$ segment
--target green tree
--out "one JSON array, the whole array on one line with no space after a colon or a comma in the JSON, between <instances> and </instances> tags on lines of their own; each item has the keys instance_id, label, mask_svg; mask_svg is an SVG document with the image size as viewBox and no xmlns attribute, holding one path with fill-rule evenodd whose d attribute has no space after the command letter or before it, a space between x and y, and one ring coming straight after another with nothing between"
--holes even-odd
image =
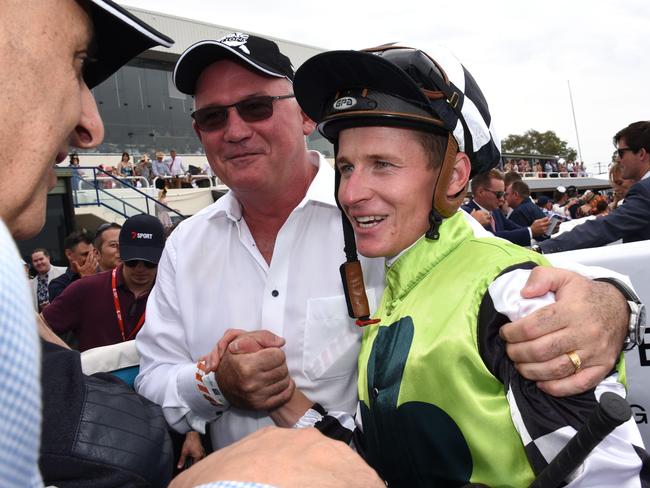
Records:
<instances>
[{"instance_id":1,"label":"green tree","mask_svg":"<svg viewBox=\"0 0 650 488\"><path fill-rule=\"evenodd\" d=\"M502 140L502 151L506 153L527 154L536 154L553 155L562 157L568 160L576 160L577 152L569 146L567 142L561 139L552 131L541 132L531 129L522 135L512 134Z\"/></svg>"}]
</instances>

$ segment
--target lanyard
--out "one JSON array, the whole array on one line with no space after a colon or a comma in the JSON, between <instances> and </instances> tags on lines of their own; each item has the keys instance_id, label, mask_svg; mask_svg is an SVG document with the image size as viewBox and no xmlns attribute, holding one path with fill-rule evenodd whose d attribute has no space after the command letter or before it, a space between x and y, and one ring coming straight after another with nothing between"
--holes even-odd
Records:
<instances>
[{"instance_id":1,"label":"lanyard","mask_svg":"<svg viewBox=\"0 0 650 488\"><path fill-rule=\"evenodd\" d=\"M146 311L142 314L137 323L135 327L127 337L125 334L125 330L121 312L121 308L118 297L116 285L117 269L118 268L114 268L112 272L112 289L116 314L119 328L121 333L122 341L131 340L137 333L144 323Z\"/></svg>"}]
</instances>

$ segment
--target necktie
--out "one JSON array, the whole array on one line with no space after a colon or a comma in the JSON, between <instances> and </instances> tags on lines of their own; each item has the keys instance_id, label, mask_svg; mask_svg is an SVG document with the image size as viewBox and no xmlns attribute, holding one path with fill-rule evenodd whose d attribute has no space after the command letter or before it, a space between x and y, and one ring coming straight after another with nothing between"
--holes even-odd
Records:
<instances>
[{"instance_id":1,"label":"necktie","mask_svg":"<svg viewBox=\"0 0 650 488\"><path fill-rule=\"evenodd\" d=\"M38 282L37 285L37 300L39 305L49 301L48 284L48 273L44 274L39 274L37 277Z\"/></svg>"}]
</instances>

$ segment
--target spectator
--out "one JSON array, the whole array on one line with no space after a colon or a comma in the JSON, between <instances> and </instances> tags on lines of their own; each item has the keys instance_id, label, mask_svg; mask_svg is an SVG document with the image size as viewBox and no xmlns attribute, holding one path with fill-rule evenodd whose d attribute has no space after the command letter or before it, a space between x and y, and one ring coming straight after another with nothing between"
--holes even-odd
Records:
<instances>
[{"instance_id":1,"label":"spectator","mask_svg":"<svg viewBox=\"0 0 650 488\"><path fill-rule=\"evenodd\" d=\"M579 162L578 165L578 176L584 177L588 176L586 169L584 165L584 162Z\"/></svg>"},{"instance_id":2,"label":"spectator","mask_svg":"<svg viewBox=\"0 0 650 488\"><path fill-rule=\"evenodd\" d=\"M49 291L48 288L50 281L65 273L65 267L51 266L49 251L43 248L39 248L32 251L31 256L32 267L36 273L35 277L31 281L31 287L34 306L39 312L50 303Z\"/></svg>"},{"instance_id":3,"label":"spectator","mask_svg":"<svg viewBox=\"0 0 650 488\"><path fill-rule=\"evenodd\" d=\"M552 209L555 214L560 215L565 217L563 218L570 218L570 215L566 206L569 198L568 195L567 190L564 186L560 185L555 188L553 195L553 204Z\"/></svg>"},{"instance_id":4,"label":"spectator","mask_svg":"<svg viewBox=\"0 0 650 488\"><path fill-rule=\"evenodd\" d=\"M522 177L519 173L515 172L508 172L504 174L504 184L506 188L513 182L516 181L521 181Z\"/></svg>"},{"instance_id":5,"label":"spectator","mask_svg":"<svg viewBox=\"0 0 650 488\"><path fill-rule=\"evenodd\" d=\"M75 231L66 237L64 244L65 254L69 264L65 272L58 277L50 281L49 286L49 294L50 300L54 300L64 289L79 278L96 274L98 265L97 255L94 251L93 241L89 234L83 231Z\"/></svg>"},{"instance_id":6,"label":"spectator","mask_svg":"<svg viewBox=\"0 0 650 488\"><path fill-rule=\"evenodd\" d=\"M611 167L609 173L609 178L613 191L613 200L609 207L613 210L622 204L629 189L635 182L633 179L627 179L622 177L622 169L619 162L615 162Z\"/></svg>"},{"instance_id":7,"label":"spectator","mask_svg":"<svg viewBox=\"0 0 650 488\"><path fill-rule=\"evenodd\" d=\"M94 243L95 250L97 254L98 266L98 272L110 271L117 267L121 262L119 244L119 238L121 226L114 222L109 223L105 223L99 226L95 234Z\"/></svg>"},{"instance_id":8,"label":"spectator","mask_svg":"<svg viewBox=\"0 0 650 488\"><path fill-rule=\"evenodd\" d=\"M236 32L219 41L203 40L182 53L175 70L174 84L181 92L195 96L194 128L218 177L230 188L230 192L209 207L179 225L170 236L161 260L160 273L147 307L147 322L136 341L142 365L135 389L162 406L168 420L175 430L201 429L208 421L216 447L222 447L272 422L285 423L291 416L279 408L299 390L327 407L353 411L356 401L356 365L361 333L349 317L338 267L344 258L341 218L332 194L334 171L320 154L307 151L304 138L315 127L293 99L293 71L289 60L272 41ZM218 364L209 359L219 354L219 340L227 340L234 327L246 327L245 338L262 340L268 348L244 356L225 353ZM364 262L366 287L379 295L383 280L384 264ZM621 348L613 347L605 353L607 365L597 368L603 376L609 372ZM566 319L573 311L555 313L570 326L577 321ZM627 326L621 322L616 332L622 335ZM320 252L323 241L335 243ZM271 369L278 373L271 377L262 373ZM208 354L206 365L198 360ZM566 354L557 361L566 364ZM580 377L565 380L567 385ZM589 357L602 358L600 352Z\"/></svg>"},{"instance_id":9,"label":"spectator","mask_svg":"<svg viewBox=\"0 0 650 488\"><path fill-rule=\"evenodd\" d=\"M513 181L522 181L522 176L515 171L511 171L504 174L504 184L506 189ZM512 208L508 204L505 198L500 202L500 208L504 216L508 217L512 213Z\"/></svg>"},{"instance_id":10,"label":"spectator","mask_svg":"<svg viewBox=\"0 0 650 488\"><path fill-rule=\"evenodd\" d=\"M127 178L127 182L132 185L132 181L128 178L134 177L135 169L133 164L130 160L130 156L128 152L123 152L121 159L116 168L116 176L123 178Z\"/></svg>"},{"instance_id":11,"label":"spectator","mask_svg":"<svg viewBox=\"0 0 650 488\"><path fill-rule=\"evenodd\" d=\"M172 149L170 152L170 156L164 161L167 168L167 174L172 175L172 188L176 189L181 188L182 180L185 176L188 173L180 156L177 156L176 150Z\"/></svg>"},{"instance_id":12,"label":"spectator","mask_svg":"<svg viewBox=\"0 0 650 488\"><path fill-rule=\"evenodd\" d=\"M163 188L159 193L155 209L156 209L156 215L162 224L165 229L166 235L169 229L174 225L169 214L169 210L164 206L169 206L166 198L167 194L167 189Z\"/></svg>"},{"instance_id":13,"label":"spectator","mask_svg":"<svg viewBox=\"0 0 650 488\"><path fill-rule=\"evenodd\" d=\"M602 217L608 214L608 202L605 196L601 195L596 195L590 202L591 207L591 211L590 215L598 216Z\"/></svg>"},{"instance_id":14,"label":"spectator","mask_svg":"<svg viewBox=\"0 0 650 488\"><path fill-rule=\"evenodd\" d=\"M504 199L504 184L503 177L499 171L493 169L487 173L478 174L471 179L471 187L473 200L461 208L473 216L483 225L485 229L497 236L522 246L530 246L532 237L543 234L546 230L548 224L542 221L535 222L532 227L523 227L506 218L499 208Z\"/></svg>"},{"instance_id":15,"label":"spectator","mask_svg":"<svg viewBox=\"0 0 650 488\"><path fill-rule=\"evenodd\" d=\"M165 177L170 175L168 170L168 166L163 162L164 154L160 151L155 152L155 160L152 164L152 171L154 178L158 178L156 185L157 188L161 189L165 187L167 183L167 181Z\"/></svg>"},{"instance_id":16,"label":"spectator","mask_svg":"<svg viewBox=\"0 0 650 488\"><path fill-rule=\"evenodd\" d=\"M574 162L571 160L569 160L566 165L566 170L570 173L569 176L576 176L574 173Z\"/></svg>"},{"instance_id":17,"label":"spectator","mask_svg":"<svg viewBox=\"0 0 650 488\"><path fill-rule=\"evenodd\" d=\"M553 166L550 160L547 160L545 163L544 168L544 172L548 175L553 172Z\"/></svg>"},{"instance_id":18,"label":"spectator","mask_svg":"<svg viewBox=\"0 0 650 488\"><path fill-rule=\"evenodd\" d=\"M536 204L540 207L546 216L551 216L553 213L553 201L548 197L544 195L541 195L537 200Z\"/></svg>"},{"instance_id":19,"label":"spectator","mask_svg":"<svg viewBox=\"0 0 650 488\"><path fill-rule=\"evenodd\" d=\"M544 253L558 252L567 250L601 246L621 239L625 242L629 242L650 239L650 121L638 121L617 132L613 139L618 152L623 177L636 181L630 188L625 198L625 203L604 217L587 222L539 246Z\"/></svg>"},{"instance_id":20,"label":"spectator","mask_svg":"<svg viewBox=\"0 0 650 488\"><path fill-rule=\"evenodd\" d=\"M548 225L549 220L538 206L534 203L530 197L530 190L527 184L522 181L515 181L506 188L505 197L507 203L513 210L508 218L518 225L526 227L532 226L535 221L541 220ZM535 238L540 241L544 239L544 235L540 235Z\"/></svg>"},{"instance_id":21,"label":"spectator","mask_svg":"<svg viewBox=\"0 0 650 488\"><path fill-rule=\"evenodd\" d=\"M72 170L72 176L71 183L73 190L77 190L81 189L81 183L83 179L84 173L82 170L78 169L80 164L79 159L77 153L71 153L69 157L69 164Z\"/></svg>"},{"instance_id":22,"label":"spectator","mask_svg":"<svg viewBox=\"0 0 650 488\"><path fill-rule=\"evenodd\" d=\"M134 339L144 322L146 302L155 280L158 262L164 246L164 230L157 218L143 214L127 219L119 234L120 252L122 264L109 273L102 273L77 281L69 286L50 307L44 310L43 317L50 328L59 335L72 330L78 340L80 351Z\"/></svg>"},{"instance_id":23,"label":"spectator","mask_svg":"<svg viewBox=\"0 0 650 488\"><path fill-rule=\"evenodd\" d=\"M143 177L146 180L147 184L150 184L152 180L152 164L148 156L145 152L141 157L138 163L135 167L135 175Z\"/></svg>"},{"instance_id":24,"label":"spectator","mask_svg":"<svg viewBox=\"0 0 650 488\"><path fill-rule=\"evenodd\" d=\"M535 169L534 169L536 178L537 177L540 178L544 176L542 173L544 172L543 168L540 162L537 162L535 165Z\"/></svg>"}]
</instances>

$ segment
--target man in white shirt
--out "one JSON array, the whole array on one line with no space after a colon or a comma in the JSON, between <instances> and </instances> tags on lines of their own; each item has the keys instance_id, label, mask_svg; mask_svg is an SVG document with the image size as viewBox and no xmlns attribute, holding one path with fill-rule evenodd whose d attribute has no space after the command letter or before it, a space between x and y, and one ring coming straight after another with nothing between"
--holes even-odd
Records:
<instances>
[{"instance_id":1,"label":"man in white shirt","mask_svg":"<svg viewBox=\"0 0 650 488\"><path fill-rule=\"evenodd\" d=\"M173 176L172 181L172 188L181 188L181 177L185 176L187 172L181 157L177 155L176 150L171 148L170 152L170 156L164 160L164 162L167 168L167 174Z\"/></svg>"},{"instance_id":2,"label":"man in white shirt","mask_svg":"<svg viewBox=\"0 0 650 488\"><path fill-rule=\"evenodd\" d=\"M210 422L213 445L219 449L268 424L288 425L303 414L282 409L298 387L308 398L334 410L352 411L356 404L356 364L361 331L347 314L343 288L337 268L345 261L340 215L333 198L334 171L319 153L307 151L305 138L314 128L314 123L301 111L292 94L293 66L273 42L243 33L233 33L217 41L199 41L182 54L174 71L174 83L181 92L195 96L194 126L213 171L232 190L217 202L180 224L168 240L148 304L146 322L136 341L142 364L136 383L137 391L162 406L170 426L182 432L202 429ZM515 332L515 359L533 379L548 380L575 372L566 353L576 348L571 341L579 335L586 350L595 350L595 330L587 331L581 326L571 333L553 320L553 350L544 345L522 342L542 335L533 323L534 334ZM372 311L383 286L383 263L371 260L363 262L365 285ZM579 372L604 378L620 351L620 346L585 355L595 369ZM236 336L252 338L264 348L249 354L218 353L217 342ZM592 385L596 378L575 376L547 384L558 393L576 387L579 380ZM556 316L575 326L573 306L587 308L591 305L559 302ZM609 344L621 344L626 325L619 318L620 328ZM592 286L580 278L580 286ZM546 283L556 281L547 274ZM556 367L557 377L548 371Z\"/></svg>"}]
</instances>

